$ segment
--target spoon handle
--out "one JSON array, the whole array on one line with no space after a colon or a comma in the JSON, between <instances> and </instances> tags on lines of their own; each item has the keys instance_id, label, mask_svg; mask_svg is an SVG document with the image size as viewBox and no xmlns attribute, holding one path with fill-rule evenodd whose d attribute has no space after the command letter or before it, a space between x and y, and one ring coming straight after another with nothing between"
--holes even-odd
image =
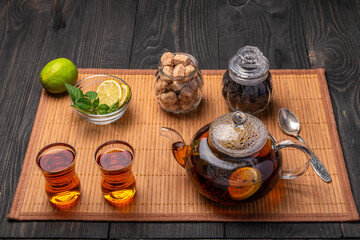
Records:
<instances>
[{"instance_id":1,"label":"spoon handle","mask_svg":"<svg viewBox=\"0 0 360 240\"><path fill-rule=\"evenodd\" d=\"M296 135L297 139L303 143L310 151L310 153L312 157L311 161L310 161L312 166L315 171L320 177L321 179L327 183L329 183L332 181L331 177L325 167L320 161L314 153L309 147L303 139L298 135Z\"/></svg>"}]
</instances>

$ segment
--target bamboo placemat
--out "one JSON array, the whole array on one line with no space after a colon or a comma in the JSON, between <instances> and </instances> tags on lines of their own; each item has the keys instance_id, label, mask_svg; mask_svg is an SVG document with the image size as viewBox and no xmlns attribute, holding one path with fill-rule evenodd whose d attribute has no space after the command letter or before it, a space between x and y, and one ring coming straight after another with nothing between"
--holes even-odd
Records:
<instances>
[{"instance_id":1,"label":"bamboo placemat","mask_svg":"<svg viewBox=\"0 0 360 240\"><path fill-rule=\"evenodd\" d=\"M133 92L133 98L130 107L123 117L113 124L98 126L88 123L77 116L69 106L68 96L53 97L43 92L41 98L13 204L8 218L20 220L77 220L100 221L343 221L360 220L354 203L339 140L323 69L311 70L272 70L274 90L273 101L266 111L258 115L275 138L279 139L291 138L282 133L277 124L277 112L282 106L291 109L298 117L301 123L301 134L328 170L333 180L331 184L324 183L310 167L306 174L294 180L280 180L278 184L268 195L254 202L236 206L221 206L205 199L195 189L186 175L186 171L173 159L169 142L159 134L161 126L172 127L180 132L188 143L195 132L202 126L229 111L224 102L221 93L222 70L203 70L204 78L203 100L197 110L185 115L172 115L161 110L154 98L154 70L79 69L79 79L95 74L108 74L120 77L130 84ZM34 161L36 153L44 146L54 142L66 142L74 146L78 153L76 168L82 187L81 199L78 205L71 209L60 212L49 205L44 189L44 180ZM100 188L101 173L92 159L95 148L104 142L113 139L127 140L136 150L133 168L137 185L136 198L131 204L121 208L115 208L108 205L103 198ZM284 166L290 166L304 161L304 156L299 150L285 150L283 156Z\"/></svg>"}]
</instances>

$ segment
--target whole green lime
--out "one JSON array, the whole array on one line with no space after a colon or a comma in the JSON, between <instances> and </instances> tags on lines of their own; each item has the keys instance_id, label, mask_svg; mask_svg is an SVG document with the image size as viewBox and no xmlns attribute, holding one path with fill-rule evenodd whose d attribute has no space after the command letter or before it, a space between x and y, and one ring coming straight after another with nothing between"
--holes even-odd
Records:
<instances>
[{"instance_id":1,"label":"whole green lime","mask_svg":"<svg viewBox=\"0 0 360 240\"><path fill-rule=\"evenodd\" d=\"M73 62L65 58L59 58L52 61L45 65L40 74L40 80L42 85L48 92L53 93L61 93L66 91L65 83L73 85L77 82L78 76L78 71L76 67Z\"/></svg>"}]
</instances>

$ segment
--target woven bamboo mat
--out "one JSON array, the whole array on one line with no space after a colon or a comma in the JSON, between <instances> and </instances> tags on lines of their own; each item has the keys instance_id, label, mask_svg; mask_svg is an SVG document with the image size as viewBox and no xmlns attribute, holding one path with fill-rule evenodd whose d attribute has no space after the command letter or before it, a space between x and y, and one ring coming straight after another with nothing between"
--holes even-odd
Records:
<instances>
[{"instance_id":1,"label":"woven bamboo mat","mask_svg":"<svg viewBox=\"0 0 360 240\"><path fill-rule=\"evenodd\" d=\"M207 200L198 193L186 176L186 172L173 158L168 140L160 136L159 131L162 126L171 127L179 131L187 142L200 127L229 111L221 97L221 81L223 70L203 70L205 86L202 93L203 99L198 109L186 115L176 116L162 111L155 101L153 87L155 70L131 70L81 69L79 79L95 74L108 74L118 76L130 84L133 92L133 98L129 109L121 119L111 125L97 126L86 122L73 113L67 96L59 97L51 97L43 91L13 204L8 218L20 220L60 220L115 221L345 221L360 220L354 203L343 157L325 78L324 70L273 70L274 97L270 106L258 116L264 123L272 135L279 140L291 138L282 133L277 124L277 112L282 106L291 109L298 117L301 123L301 135L328 169L333 180L331 184L324 183L311 168L302 176L293 180L280 180L277 186L268 195L254 202L236 206L221 206ZM78 153L76 168L82 186L81 199L78 205L66 211L58 211L50 206L44 190L44 178L37 168L34 159L37 152L45 145L59 141L68 143L74 146ZM129 205L121 208L110 207L103 199L100 188L101 173L92 159L95 148L104 142L113 139L125 140L132 144L136 151L133 168L137 185L136 199ZM299 151L285 150L283 156L284 167L302 163L306 157Z\"/></svg>"}]
</instances>

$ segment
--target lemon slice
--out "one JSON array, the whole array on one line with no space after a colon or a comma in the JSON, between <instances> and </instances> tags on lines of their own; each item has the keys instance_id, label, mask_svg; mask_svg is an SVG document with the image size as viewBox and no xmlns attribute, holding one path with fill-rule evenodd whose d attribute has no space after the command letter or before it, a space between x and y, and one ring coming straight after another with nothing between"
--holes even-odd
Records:
<instances>
[{"instance_id":1,"label":"lemon slice","mask_svg":"<svg viewBox=\"0 0 360 240\"><path fill-rule=\"evenodd\" d=\"M119 107L123 106L123 105L129 101L130 97L130 90L129 86L125 84L121 84L122 91L122 95L119 101Z\"/></svg>"},{"instance_id":2,"label":"lemon slice","mask_svg":"<svg viewBox=\"0 0 360 240\"><path fill-rule=\"evenodd\" d=\"M114 80L105 80L99 85L97 89L97 93L99 98L99 103L102 104L106 104L109 106L110 106L117 102L121 98L122 94L122 88L118 82Z\"/></svg>"},{"instance_id":3,"label":"lemon slice","mask_svg":"<svg viewBox=\"0 0 360 240\"><path fill-rule=\"evenodd\" d=\"M229 181L230 186L228 187L228 191L231 198L234 200L238 201L243 200L252 196L259 189L262 184L261 177L262 179L261 174L259 170L255 168L249 167L238 168L235 172L234 171L231 175Z\"/></svg>"}]
</instances>

